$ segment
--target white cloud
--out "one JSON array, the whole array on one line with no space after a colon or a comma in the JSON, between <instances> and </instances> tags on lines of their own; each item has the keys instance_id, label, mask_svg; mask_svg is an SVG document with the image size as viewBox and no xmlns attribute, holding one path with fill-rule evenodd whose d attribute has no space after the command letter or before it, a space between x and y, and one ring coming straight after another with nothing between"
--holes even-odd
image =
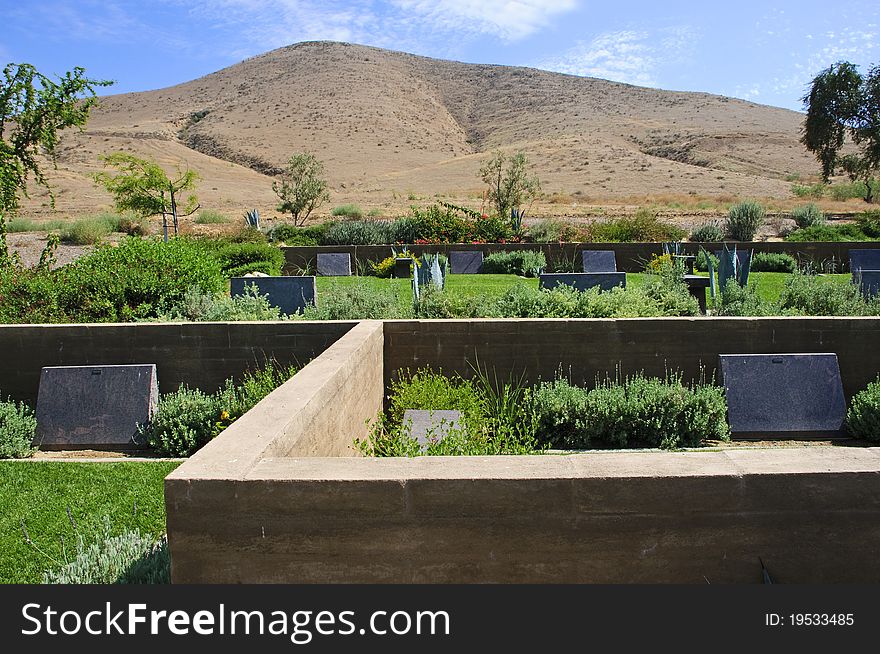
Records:
<instances>
[{"instance_id":1,"label":"white cloud","mask_svg":"<svg viewBox=\"0 0 880 654\"><path fill-rule=\"evenodd\" d=\"M693 30L685 25L672 28L665 28L652 33L645 30L626 30L604 33L587 42L581 41L558 57L545 60L537 66L552 71L584 76L595 77L644 86L657 86L656 75L660 67L680 59L693 40Z\"/></svg>"}]
</instances>

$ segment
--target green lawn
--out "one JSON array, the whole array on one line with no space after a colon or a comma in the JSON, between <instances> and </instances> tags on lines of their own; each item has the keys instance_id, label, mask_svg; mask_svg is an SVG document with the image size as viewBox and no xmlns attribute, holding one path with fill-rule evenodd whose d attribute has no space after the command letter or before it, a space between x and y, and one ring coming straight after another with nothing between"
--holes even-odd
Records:
<instances>
[{"instance_id":1,"label":"green lawn","mask_svg":"<svg viewBox=\"0 0 880 654\"><path fill-rule=\"evenodd\" d=\"M163 480L179 463L175 462L118 462L99 463L0 461L0 583L39 583L44 570L64 561L61 539L63 535L69 557L79 533L88 542L92 539L94 526L107 514L116 533L135 528L158 537L165 532L165 516ZM34 543L43 553L25 541L22 522ZM78 526L75 531L67 515L67 507Z\"/></svg>"},{"instance_id":2,"label":"green lawn","mask_svg":"<svg viewBox=\"0 0 880 654\"><path fill-rule=\"evenodd\" d=\"M454 293L472 296L482 294L492 297L498 297L518 283L525 283L537 288L538 280L533 278L526 279L513 275L498 275L480 274L478 275L449 275L447 279L447 290ZM411 282L407 279L382 279L368 276L362 277L317 277L318 294L336 287L360 283L365 283L375 288L396 288L403 307L411 304ZM776 302L782 291L789 273L777 273L757 272L750 275L748 284L755 287L760 298L765 301ZM627 286L638 287L645 283L652 276L642 273L627 273ZM825 275L829 283L849 283L851 278L850 274Z\"/></svg>"}]
</instances>

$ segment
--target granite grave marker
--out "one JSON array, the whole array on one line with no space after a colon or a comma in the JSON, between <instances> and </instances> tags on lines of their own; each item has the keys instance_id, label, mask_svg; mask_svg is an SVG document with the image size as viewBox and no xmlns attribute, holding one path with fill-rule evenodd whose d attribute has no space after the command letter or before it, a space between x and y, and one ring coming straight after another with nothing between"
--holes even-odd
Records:
<instances>
[{"instance_id":1,"label":"granite grave marker","mask_svg":"<svg viewBox=\"0 0 880 654\"><path fill-rule=\"evenodd\" d=\"M406 410L403 419L403 426L409 429L409 434L417 439L423 451L427 449L430 443L440 441L452 431L462 431L461 412L456 410Z\"/></svg>"},{"instance_id":2,"label":"granite grave marker","mask_svg":"<svg viewBox=\"0 0 880 654\"><path fill-rule=\"evenodd\" d=\"M230 281L230 291L232 296L239 296L244 294L247 286L255 285L259 294L267 296L270 305L280 308L281 312L288 315L301 312L309 305L314 305L316 301L316 276L273 276L271 277L233 277Z\"/></svg>"},{"instance_id":3,"label":"granite grave marker","mask_svg":"<svg viewBox=\"0 0 880 654\"><path fill-rule=\"evenodd\" d=\"M317 273L321 276L351 276L351 259L349 253L319 253L317 256Z\"/></svg>"},{"instance_id":4,"label":"granite grave marker","mask_svg":"<svg viewBox=\"0 0 880 654\"><path fill-rule=\"evenodd\" d=\"M450 270L452 274L478 274L482 268L483 260L483 251L449 251L449 258Z\"/></svg>"},{"instance_id":5,"label":"granite grave marker","mask_svg":"<svg viewBox=\"0 0 880 654\"><path fill-rule=\"evenodd\" d=\"M583 250L582 255L583 273L600 273L617 272L616 261L616 256L614 251L596 250Z\"/></svg>"},{"instance_id":6,"label":"granite grave marker","mask_svg":"<svg viewBox=\"0 0 880 654\"><path fill-rule=\"evenodd\" d=\"M626 272L610 272L608 273L568 273L540 274L539 279L539 287L550 289L560 285L569 285L581 291L596 287L604 291L610 290L617 286L626 286Z\"/></svg>"}]
</instances>

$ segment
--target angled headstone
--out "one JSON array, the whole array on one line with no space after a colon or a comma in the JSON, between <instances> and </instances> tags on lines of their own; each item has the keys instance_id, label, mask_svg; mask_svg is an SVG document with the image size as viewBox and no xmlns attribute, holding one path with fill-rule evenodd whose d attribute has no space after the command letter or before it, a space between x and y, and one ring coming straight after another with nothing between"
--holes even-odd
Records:
<instances>
[{"instance_id":1,"label":"angled headstone","mask_svg":"<svg viewBox=\"0 0 880 654\"><path fill-rule=\"evenodd\" d=\"M461 412L456 410L406 410L403 419L403 426L409 429L410 435L418 440L422 450L426 450L430 443L439 441L449 434L454 431L462 431Z\"/></svg>"},{"instance_id":2,"label":"angled headstone","mask_svg":"<svg viewBox=\"0 0 880 654\"><path fill-rule=\"evenodd\" d=\"M733 438L751 439L760 438L831 438L844 436L843 427L847 409L836 353L814 354L732 354L719 356L721 376L728 403L728 418Z\"/></svg>"},{"instance_id":3,"label":"angled headstone","mask_svg":"<svg viewBox=\"0 0 880 654\"><path fill-rule=\"evenodd\" d=\"M351 259L349 253L319 253L317 256L317 273L321 276L351 276L352 272L351 267Z\"/></svg>"},{"instance_id":4,"label":"angled headstone","mask_svg":"<svg viewBox=\"0 0 880 654\"><path fill-rule=\"evenodd\" d=\"M596 287L604 291L610 290L617 286L626 286L626 272L612 272L610 273L570 273L540 274L539 279L539 287L549 289L562 285L567 285L581 291Z\"/></svg>"},{"instance_id":5,"label":"angled headstone","mask_svg":"<svg viewBox=\"0 0 880 654\"><path fill-rule=\"evenodd\" d=\"M282 313L289 315L303 311L306 306L316 304L316 276L274 276L272 277L234 277L230 279L230 291L232 296L244 295L246 287L255 285L259 294L267 296L270 305L279 308Z\"/></svg>"},{"instance_id":6,"label":"angled headstone","mask_svg":"<svg viewBox=\"0 0 880 654\"><path fill-rule=\"evenodd\" d=\"M137 447L134 439L138 436L138 426L148 423L158 403L158 388L155 364L79 366L43 367L41 373L36 411L37 427L33 445L42 449L129 449Z\"/></svg>"},{"instance_id":7,"label":"angled headstone","mask_svg":"<svg viewBox=\"0 0 880 654\"><path fill-rule=\"evenodd\" d=\"M616 256L614 251L598 250L582 250L583 273L604 273L617 271L616 260Z\"/></svg>"},{"instance_id":8,"label":"angled headstone","mask_svg":"<svg viewBox=\"0 0 880 654\"><path fill-rule=\"evenodd\" d=\"M483 258L483 251L450 251L449 256L450 272L453 274L478 274L482 268Z\"/></svg>"},{"instance_id":9,"label":"angled headstone","mask_svg":"<svg viewBox=\"0 0 880 654\"><path fill-rule=\"evenodd\" d=\"M871 298L875 297L880 291L880 270L868 270L864 269L853 273L854 279L859 283L861 291L866 297Z\"/></svg>"},{"instance_id":10,"label":"angled headstone","mask_svg":"<svg viewBox=\"0 0 880 654\"><path fill-rule=\"evenodd\" d=\"M849 249L850 270L854 273L860 270L880 270L880 249Z\"/></svg>"}]
</instances>

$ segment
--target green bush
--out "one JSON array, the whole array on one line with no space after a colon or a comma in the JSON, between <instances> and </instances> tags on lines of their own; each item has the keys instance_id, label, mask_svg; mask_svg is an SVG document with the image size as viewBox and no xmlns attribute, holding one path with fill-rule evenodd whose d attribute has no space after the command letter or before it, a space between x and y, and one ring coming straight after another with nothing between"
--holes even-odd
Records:
<instances>
[{"instance_id":1,"label":"green bush","mask_svg":"<svg viewBox=\"0 0 880 654\"><path fill-rule=\"evenodd\" d=\"M231 220L226 216L216 211L210 210L201 210L194 221L197 224L203 225L214 224L226 224Z\"/></svg>"},{"instance_id":2,"label":"green bush","mask_svg":"<svg viewBox=\"0 0 880 654\"><path fill-rule=\"evenodd\" d=\"M663 222L657 217L656 213L646 209L640 209L634 216L616 218L601 222L593 222L589 227L590 237L593 242L661 242L678 241L686 236L686 231L672 224Z\"/></svg>"},{"instance_id":3,"label":"green bush","mask_svg":"<svg viewBox=\"0 0 880 654\"><path fill-rule=\"evenodd\" d=\"M827 187L827 193L834 201L845 201L851 199L863 199L866 195L867 188L865 183L861 181L846 183L834 184ZM875 196L880 189L880 185L877 180L872 180L871 183Z\"/></svg>"},{"instance_id":4,"label":"green bush","mask_svg":"<svg viewBox=\"0 0 880 654\"><path fill-rule=\"evenodd\" d=\"M361 207L356 204L346 204L333 208L331 211L331 215L335 217L341 216L358 219L363 217L364 213Z\"/></svg>"},{"instance_id":5,"label":"green bush","mask_svg":"<svg viewBox=\"0 0 880 654\"><path fill-rule=\"evenodd\" d=\"M571 242L577 237L577 230L573 225L557 219L544 219L536 222L528 228L527 235L531 241L538 243L550 243Z\"/></svg>"},{"instance_id":6,"label":"green bush","mask_svg":"<svg viewBox=\"0 0 880 654\"><path fill-rule=\"evenodd\" d=\"M128 321L156 316L161 308L173 304L181 299L188 288L194 286L205 292L216 292L225 287L225 279L218 260L205 254L204 248L195 241L179 238L164 243L159 240L128 238L117 247L104 246L93 253L55 271L58 311L76 322L105 322Z\"/></svg>"},{"instance_id":7,"label":"green bush","mask_svg":"<svg viewBox=\"0 0 880 654\"><path fill-rule=\"evenodd\" d=\"M801 198L809 197L819 199L825 194L826 186L820 183L809 185L793 184L791 190L794 195Z\"/></svg>"},{"instance_id":8,"label":"green bush","mask_svg":"<svg viewBox=\"0 0 880 654\"><path fill-rule=\"evenodd\" d=\"M390 223L376 220L346 220L331 224L324 232L321 238L321 245L368 245L392 243Z\"/></svg>"},{"instance_id":9,"label":"green bush","mask_svg":"<svg viewBox=\"0 0 880 654\"><path fill-rule=\"evenodd\" d=\"M55 323L71 321L76 322L76 318L68 318L59 307L57 302L58 286L56 282L57 273L51 273L47 271L8 266L0 266L0 322L7 324Z\"/></svg>"},{"instance_id":10,"label":"green bush","mask_svg":"<svg viewBox=\"0 0 880 654\"><path fill-rule=\"evenodd\" d=\"M846 418L846 424L849 434L854 438L863 439L875 442L880 441L880 376L876 381L868 385L866 389L862 390L853 397Z\"/></svg>"},{"instance_id":11,"label":"green bush","mask_svg":"<svg viewBox=\"0 0 880 654\"><path fill-rule=\"evenodd\" d=\"M780 315L781 311L779 307L773 303L763 301L757 294L753 285L742 287L732 278L721 291L713 304L714 315L721 316L767 316Z\"/></svg>"},{"instance_id":12,"label":"green bush","mask_svg":"<svg viewBox=\"0 0 880 654\"><path fill-rule=\"evenodd\" d=\"M656 447L667 449L698 446L708 439L726 440L730 435L726 420L727 407L722 388L699 384L689 387L684 385L678 376L664 380L637 374L622 381L605 380L589 390L573 387L565 380L541 383L532 394L532 409L536 417L538 441L557 448L574 449L601 448Z\"/></svg>"},{"instance_id":13,"label":"green bush","mask_svg":"<svg viewBox=\"0 0 880 654\"><path fill-rule=\"evenodd\" d=\"M259 272L272 276L280 275L285 262L284 254L279 248L267 243L231 243L222 246L212 252L219 262L224 275L229 278L243 276L249 273Z\"/></svg>"},{"instance_id":14,"label":"green bush","mask_svg":"<svg viewBox=\"0 0 880 654\"><path fill-rule=\"evenodd\" d=\"M790 276L780 297L780 308L787 313L810 316L845 316L880 315L880 297L867 302L856 284L837 284L822 276L810 275L797 273Z\"/></svg>"},{"instance_id":15,"label":"green bush","mask_svg":"<svg viewBox=\"0 0 880 654\"><path fill-rule=\"evenodd\" d=\"M267 296L261 295L255 285L246 285L243 294L232 297L223 293L213 294L203 292L196 287L190 287L179 301L163 310L155 320L162 322L197 321L219 322L236 321L260 321L285 319L278 307L270 305Z\"/></svg>"},{"instance_id":16,"label":"green bush","mask_svg":"<svg viewBox=\"0 0 880 654\"><path fill-rule=\"evenodd\" d=\"M387 287L379 289L370 284L368 279L358 279L355 283L335 286L321 293L320 301L317 306L307 306L303 312L291 318L305 320L345 320L406 318L408 314L402 310L399 297L395 288Z\"/></svg>"},{"instance_id":17,"label":"green bush","mask_svg":"<svg viewBox=\"0 0 880 654\"><path fill-rule=\"evenodd\" d=\"M872 240L872 238L865 234L861 228L857 223L851 223L834 225L830 225L826 223L796 230L786 236L784 240L788 242L812 242L810 241L833 242L863 241Z\"/></svg>"},{"instance_id":18,"label":"green bush","mask_svg":"<svg viewBox=\"0 0 880 654\"><path fill-rule=\"evenodd\" d=\"M730 207L724 229L725 233L733 240L742 241L753 241L758 229L763 225L766 214L764 208L756 202L743 202Z\"/></svg>"},{"instance_id":19,"label":"green bush","mask_svg":"<svg viewBox=\"0 0 880 654\"><path fill-rule=\"evenodd\" d=\"M526 277L537 277L546 267L546 259L543 251L527 250L518 250L514 251L493 253L484 258L481 272L488 274L511 274Z\"/></svg>"},{"instance_id":20,"label":"green bush","mask_svg":"<svg viewBox=\"0 0 880 654\"><path fill-rule=\"evenodd\" d=\"M30 457L34 451L32 444L36 428L36 419L32 410L27 405L11 401L0 401L0 458L4 459L13 458L17 459Z\"/></svg>"},{"instance_id":21,"label":"green bush","mask_svg":"<svg viewBox=\"0 0 880 654\"><path fill-rule=\"evenodd\" d=\"M165 537L156 543L152 538L137 531L126 531L118 535L112 535L109 517L105 516L93 541L87 544L80 535L77 542L75 557L54 570L47 571L43 576L42 584L170 584L170 557Z\"/></svg>"},{"instance_id":22,"label":"green bush","mask_svg":"<svg viewBox=\"0 0 880 654\"><path fill-rule=\"evenodd\" d=\"M93 245L101 242L112 233L120 230L121 216L114 214L106 213L80 219L67 225L61 232L61 240L66 243L77 245Z\"/></svg>"},{"instance_id":23,"label":"green bush","mask_svg":"<svg viewBox=\"0 0 880 654\"><path fill-rule=\"evenodd\" d=\"M274 226L267 232L267 236L270 242L277 243L283 243L289 246L301 246L310 247L321 245L325 233L335 222L325 222L318 224L312 225L305 227L301 227L288 223L282 223Z\"/></svg>"},{"instance_id":24,"label":"green bush","mask_svg":"<svg viewBox=\"0 0 880 654\"><path fill-rule=\"evenodd\" d=\"M826 220L823 212L813 203L795 208L792 212L792 216L798 228L806 228L824 224Z\"/></svg>"},{"instance_id":25,"label":"green bush","mask_svg":"<svg viewBox=\"0 0 880 654\"><path fill-rule=\"evenodd\" d=\"M872 239L876 239L880 238L880 210L864 211L855 218L856 224L866 237Z\"/></svg>"},{"instance_id":26,"label":"green bush","mask_svg":"<svg viewBox=\"0 0 880 654\"><path fill-rule=\"evenodd\" d=\"M414 313L413 317L423 319L459 319L491 317L492 307L492 301L481 295L464 295L434 290L429 287L422 290L419 301L414 308Z\"/></svg>"},{"instance_id":27,"label":"green bush","mask_svg":"<svg viewBox=\"0 0 880 654\"><path fill-rule=\"evenodd\" d=\"M189 456L210 441L221 430L221 409L218 397L204 392L181 385L178 391L164 395L148 425L142 428L142 437L149 447L164 455L180 457Z\"/></svg>"},{"instance_id":28,"label":"green bush","mask_svg":"<svg viewBox=\"0 0 880 654\"><path fill-rule=\"evenodd\" d=\"M792 273L798 271L798 263L796 259L790 255L785 253L766 253L758 252L753 255L750 267L750 272L777 272ZM717 264L715 269L717 271Z\"/></svg>"},{"instance_id":29,"label":"green bush","mask_svg":"<svg viewBox=\"0 0 880 654\"><path fill-rule=\"evenodd\" d=\"M10 219L5 228L7 233L12 233L33 232L40 231L41 228L39 224L32 220L19 217L15 217Z\"/></svg>"},{"instance_id":30,"label":"green bush","mask_svg":"<svg viewBox=\"0 0 880 654\"><path fill-rule=\"evenodd\" d=\"M224 386L217 394L220 408L220 414L223 420L231 423L243 415L274 390L290 379L297 371L297 366L283 366L274 361L255 371L247 371L237 385L232 379L227 379Z\"/></svg>"},{"instance_id":31,"label":"green bush","mask_svg":"<svg viewBox=\"0 0 880 654\"><path fill-rule=\"evenodd\" d=\"M724 232L720 226L716 223L707 223L693 230L689 237L690 242L720 242L724 240Z\"/></svg>"}]
</instances>

